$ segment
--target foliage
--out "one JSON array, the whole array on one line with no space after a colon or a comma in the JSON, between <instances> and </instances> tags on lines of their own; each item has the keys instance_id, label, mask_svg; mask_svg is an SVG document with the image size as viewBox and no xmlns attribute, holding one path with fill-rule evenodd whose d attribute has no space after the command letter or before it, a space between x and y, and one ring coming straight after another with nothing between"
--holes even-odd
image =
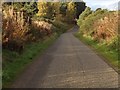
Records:
<instances>
[{"instance_id":1,"label":"foliage","mask_svg":"<svg viewBox=\"0 0 120 90\"><path fill-rule=\"evenodd\" d=\"M92 13L92 11L90 7L87 7L84 12L80 15L78 20L77 23L80 27L83 21L84 21L86 17Z\"/></svg>"},{"instance_id":2,"label":"foliage","mask_svg":"<svg viewBox=\"0 0 120 90\"><path fill-rule=\"evenodd\" d=\"M44 39L45 36L51 36L51 35L53 32L52 28L52 24L49 23L44 21L32 21L31 31L30 29L29 33L31 33L31 36L30 40L36 41L40 39Z\"/></svg>"},{"instance_id":3,"label":"foliage","mask_svg":"<svg viewBox=\"0 0 120 90\"><path fill-rule=\"evenodd\" d=\"M5 88L9 86L9 83L10 85L13 80L14 82L14 80L18 74L20 74L26 66L27 65L31 63L34 58L35 60L35 57L39 54L37 53L42 54L43 52L43 51L47 49L56 39L58 37L57 34L54 33L50 38L46 38L44 41L40 42L32 43L25 46L25 48L24 52L20 55L17 53L13 51L12 52L8 50L4 50L3 53L4 57L2 58L6 61L3 62L3 73L2 77L3 81L2 84L4 88L5 86Z\"/></svg>"},{"instance_id":4,"label":"foliage","mask_svg":"<svg viewBox=\"0 0 120 90\"><path fill-rule=\"evenodd\" d=\"M59 21L54 20L53 22L52 20L52 23L54 26L55 31L59 34L63 33L67 31L68 25ZM61 28L61 26L62 26L62 27ZM56 28L56 29L55 30L55 28Z\"/></svg>"},{"instance_id":5,"label":"foliage","mask_svg":"<svg viewBox=\"0 0 120 90\"><path fill-rule=\"evenodd\" d=\"M91 38L85 37L81 34L80 33L76 33L75 36L81 40L81 41L87 45L89 45L91 48L92 49L98 52L97 53L97 54L102 57L103 57L106 62L110 65L117 71L118 71L118 65L119 61L118 60L118 56L119 56L117 51L114 50L116 49L112 49L108 48L109 47L104 44L100 45L102 44L98 44L98 42L93 41Z\"/></svg>"},{"instance_id":6,"label":"foliage","mask_svg":"<svg viewBox=\"0 0 120 90\"><path fill-rule=\"evenodd\" d=\"M67 17L67 21L70 22L74 20L75 18L76 12L75 3L73 2L69 2L67 6L66 17Z\"/></svg>"},{"instance_id":7,"label":"foliage","mask_svg":"<svg viewBox=\"0 0 120 90\"><path fill-rule=\"evenodd\" d=\"M60 6L61 6L60 2L54 2L56 3L52 3L52 7L54 8L51 8L55 10L53 11L54 13L53 14L54 18L58 16L57 15L61 14L60 13Z\"/></svg>"},{"instance_id":8,"label":"foliage","mask_svg":"<svg viewBox=\"0 0 120 90\"><path fill-rule=\"evenodd\" d=\"M92 12L89 7L87 8L86 9L81 15L79 20L78 21L78 25L79 25L81 29L81 33L83 33L87 35L87 34L91 35L93 32L92 28L93 29L94 28L93 25L95 21L105 16L108 12L105 10L99 10Z\"/></svg>"},{"instance_id":9,"label":"foliage","mask_svg":"<svg viewBox=\"0 0 120 90\"><path fill-rule=\"evenodd\" d=\"M63 14L61 15L66 16L67 7L67 3L61 3L60 10L60 14Z\"/></svg>"},{"instance_id":10,"label":"foliage","mask_svg":"<svg viewBox=\"0 0 120 90\"><path fill-rule=\"evenodd\" d=\"M65 32L73 25L69 24L71 25L66 24L70 21L71 23L76 16L75 3L71 2L69 3L65 3L55 2L57 3L49 2L39 2L37 3L32 1L30 2L7 2L3 4L3 19L2 36L3 56L3 86L5 86L14 80L17 74L24 69L25 66L32 61L35 56L39 53L40 53L46 49L59 35Z\"/></svg>"},{"instance_id":11,"label":"foliage","mask_svg":"<svg viewBox=\"0 0 120 90\"><path fill-rule=\"evenodd\" d=\"M43 37L50 36L53 32L61 33L65 31L64 26L66 27L65 24L62 23L62 21L64 22L63 16L60 15L60 5L62 5L58 2L54 3L46 2L40 2L37 4L34 2L15 2L13 3L4 3L3 14L3 35L2 39L3 43L3 48L6 49L12 50L20 53L23 51L25 43L26 44L35 41L43 40L45 38ZM39 9L38 14L37 12L37 8ZM38 16L34 15L37 13Z\"/></svg>"},{"instance_id":12,"label":"foliage","mask_svg":"<svg viewBox=\"0 0 120 90\"><path fill-rule=\"evenodd\" d=\"M23 10L27 12L27 15L31 17L35 15L38 11L37 4L36 2L27 2L25 3L23 8L25 8Z\"/></svg>"},{"instance_id":13,"label":"foliage","mask_svg":"<svg viewBox=\"0 0 120 90\"><path fill-rule=\"evenodd\" d=\"M2 40L3 48L4 48L15 51L20 52L23 50L25 42L26 42L28 36L26 35L29 30L28 25L27 27L27 23L24 27L25 28L22 27L13 19L8 18L6 19L3 18L3 25L2 30L3 28L2 36Z\"/></svg>"},{"instance_id":14,"label":"foliage","mask_svg":"<svg viewBox=\"0 0 120 90\"><path fill-rule=\"evenodd\" d=\"M10 47L4 48L3 49L3 76L2 74L3 80L3 87L5 87L11 83L16 77L25 67L28 64L34 59L37 54L43 52L61 33L65 32L68 28L68 27L65 23L54 20L55 21L48 19L44 19L46 18L41 19L37 17L38 18L32 19L32 24L31 22L30 26L27 26L22 29L16 20L14 20L14 18L7 19L9 18L3 19L3 35L4 37L3 41L7 40L5 39L10 39L10 43L9 45L12 46L12 50L10 52ZM18 47L20 46L22 45L25 47L22 49L22 53L19 54L18 52L19 52ZM13 39L15 41L14 45L12 44L11 43L13 43ZM10 20L10 21L7 25L8 20ZM5 43L3 43L4 45L2 46L6 46ZM21 43L25 43L24 45ZM18 51L16 51L17 48ZM15 45L16 47L13 46ZM28 27L28 31L27 29ZM22 33L22 37L21 35ZM13 71L14 69L14 73Z\"/></svg>"},{"instance_id":15,"label":"foliage","mask_svg":"<svg viewBox=\"0 0 120 90\"><path fill-rule=\"evenodd\" d=\"M118 33L118 21L119 23L118 17L118 13L117 11L111 12L105 9L101 9L101 8L96 9L96 11L94 11L94 12L89 9L91 8L86 8L86 9L79 17L78 22L77 20L79 27L80 25L80 29L78 33L77 32L77 37L81 38L82 36L83 41L93 47L100 53L108 59L112 64L112 65L117 67L118 59L119 40L117 39L119 38Z\"/></svg>"},{"instance_id":16,"label":"foliage","mask_svg":"<svg viewBox=\"0 0 120 90\"><path fill-rule=\"evenodd\" d=\"M38 5L37 3L39 11L38 12L37 16L50 19L53 19L54 15L53 16L54 12L54 9L52 8L54 8L52 3L48 2L38 2Z\"/></svg>"},{"instance_id":17,"label":"foliage","mask_svg":"<svg viewBox=\"0 0 120 90\"><path fill-rule=\"evenodd\" d=\"M86 7L85 2L75 2L76 10L76 18L78 19L80 14L86 9Z\"/></svg>"},{"instance_id":18,"label":"foliage","mask_svg":"<svg viewBox=\"0 0 120 90\"><path fill-rule=\"evenodd\" d=\"M3 10L5 7L9 7L12 6L15 10L20 11L25 11L26 12L28 16L32 17L33 16L37 13L38 9L37 8L37 3L35 2L7 2L3 3L3 8L4 6Z\"/></svg>"}]
</instances>

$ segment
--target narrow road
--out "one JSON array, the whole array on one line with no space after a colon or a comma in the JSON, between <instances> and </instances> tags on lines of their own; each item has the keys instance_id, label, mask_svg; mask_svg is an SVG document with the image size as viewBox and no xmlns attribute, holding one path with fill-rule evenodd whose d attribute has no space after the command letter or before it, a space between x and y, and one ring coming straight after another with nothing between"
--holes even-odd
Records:
<instances>
[{"instance_id":1,"label":"narrow road","mask_svg":"<svg viewBox=\"0 0 120 90\"><path fill-rule=\"evenodd\" d=\"M62 34L56 42L41 56L30 65L24 72L14 83L12 86L12 88L113 88L118 87L118 76L117 72L115 72L113 68L112 68L106 63L93 51L88 47L85 45L80 41L73 35L74 31L78 31L76 30L79 28L75 27L70 31L69 31L66 33Z\"/></svg>"}]
</instances>

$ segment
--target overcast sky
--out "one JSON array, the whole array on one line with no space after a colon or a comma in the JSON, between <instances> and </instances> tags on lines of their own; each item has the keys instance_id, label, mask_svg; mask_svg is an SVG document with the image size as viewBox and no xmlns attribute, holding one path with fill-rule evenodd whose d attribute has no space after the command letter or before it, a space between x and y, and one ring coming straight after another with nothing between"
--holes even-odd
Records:
<instances>
[{"instance_id":1,"label":"overcast sky","mask_svg":"<svg viewBox=\"0 0 120 90\"><path fill-rule=\"evenodd\" d=\"M118 8L118 3L120 0L82 0L87 3L85 4L90 7L94 10L97 8L100 8L98 7L103 8L114 9Z\"/></svg>"}]
</instances>

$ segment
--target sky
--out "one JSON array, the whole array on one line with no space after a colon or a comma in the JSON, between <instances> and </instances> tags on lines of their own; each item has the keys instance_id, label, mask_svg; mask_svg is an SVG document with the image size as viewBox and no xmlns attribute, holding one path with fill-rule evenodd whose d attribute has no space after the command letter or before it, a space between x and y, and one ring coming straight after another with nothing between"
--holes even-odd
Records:
<instances>
[{"instance_id":1,"label":"sky","mask_svg":"<svg viewBox=\"0 0 120 90\"><path fill-rule=\"evenodd\" d=\"M87 6L91 7L92 10L96 10L98 8L108 9L108 10L117 10L118 9L118 3L120 0L73 0L73 1L84 1L86 3ZM13 1L22 1L22 0L13 0ZM120 10L120 3L119 3L119 10ZM29 0L23 0L23 1L29 1ZM58 0L58 1L63 1L63 0ZM8 0L8 1L12 1L12 0ZM50 0L47 1L50 1ZM67 0L70 1L70 0ZM52 0L51 0L52 1Z\"/></svg>"},{"instance_id":2,"label":"sky","mask_svg":"<svg viewBox=\"0 0 120 90\"><path fill-rule=\"evenodd\" d=\"M115 10L118 9L118 3L120 0L82 0L87 3L85 4L90 7L91 7L92 10L96 10L98 8L102 8L111 10Z\"/></svg>"}]
</instances>

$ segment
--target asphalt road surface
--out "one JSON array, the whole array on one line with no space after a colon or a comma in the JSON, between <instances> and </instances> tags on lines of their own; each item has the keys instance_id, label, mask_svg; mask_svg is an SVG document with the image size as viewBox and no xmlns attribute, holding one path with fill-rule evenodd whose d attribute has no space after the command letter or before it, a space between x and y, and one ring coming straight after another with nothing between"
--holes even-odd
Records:
<instances>
[{"instance_id":1,"label":"asphalt road surface","mask_svg":"<svg viewBox=\"0 0 120 90\"><path fill-rule=\"evenodd\" d=\"M118 87L118 73L114 71L114 69L110 67L107 63L103 62L105 61L100 57L93 51L87 46L85 45L75 37L74 37L73 33L79 28L75 27L70 31L68 31L68 32L61 35L52 46L48 48L45 53L35 60L20 76L17 80L13 83L12 88L114 88Z\"/></svg>"}]
</instances>

